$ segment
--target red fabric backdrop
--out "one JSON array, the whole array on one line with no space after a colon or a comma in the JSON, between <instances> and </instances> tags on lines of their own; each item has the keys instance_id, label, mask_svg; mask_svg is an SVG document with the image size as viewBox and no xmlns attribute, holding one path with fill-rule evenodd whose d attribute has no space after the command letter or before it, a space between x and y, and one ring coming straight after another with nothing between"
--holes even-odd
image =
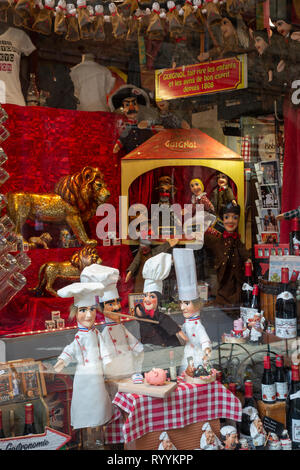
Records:
<instances>
[{"instance_id":1,"label":"red fabric backdrop","mask_svg":"<svg viewBox=\"0 0 300 470\"><path fill-rule=\"evenodd\" d=\"M59 177L76 172L87 165L98 166L103 173L105 181L111 193L110 202L117 207L120 190L120 155L113 155L112 149L118 134L118 127L122 118L117 114L98 112L83 112L41 107L21 107L13 105L4 105L9 117L5 125L11 135L2 145L9 159L4 166L11 176L1 188L3 195L8 191L25 191L47 193L52 192ZM51 310L61 310L62 316L67 319L70 300L32 297L26 287L33 287L37 282L37 276L40 265L47 261L62 261L68 259L75 249L57 249L43 250L29 250L32 263L25 273L28 284L0 313L0 334L14 333L31 330L44 329L44 320L51 318ZM127 246L117 247L99 247L99 253L103 260L103 264L118 268L124 281L125 270L132 259L131 250ZM120 285L120 294L124 296L123 305L127 304L127 294L132 288L131 282L125 287L123 281ZM96 238L95 228L99 218L95 217L89 222L90 236ZM34 228L27 223L27 236L34 233ZM51 231L45 223L43 229L34 234L39 234L43 231Z\"/></svg>"},{"instance_id":2,"label":"red fabric backdrop","mask_svg":"<svg viewBox=\"0 0 300 470\"><path fill-rule=\"evenodd\" d=\"M285 150L284 158L283 179L281 203L281 212L285 212L297 208L300 204L300 186L299 182L300 168L300 109L293 106L288 102L286 102L284 110ZM289 237L289 233L291 230L291 221L285 220L281 222L280 231L280 239L281 243L288 243Z\"/></svg>"}]
</instances>

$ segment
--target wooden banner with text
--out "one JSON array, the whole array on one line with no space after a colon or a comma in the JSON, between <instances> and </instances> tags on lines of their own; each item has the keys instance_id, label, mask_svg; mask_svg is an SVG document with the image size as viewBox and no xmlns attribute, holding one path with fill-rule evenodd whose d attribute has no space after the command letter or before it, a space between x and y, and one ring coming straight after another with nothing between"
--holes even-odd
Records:
<instances>
[{"instance_id":1,"label":"wooden banner with text","mask_svg":"<svg viewBox=\"0 0 300 470\"><path fill-rule=\"evenodd\" d=\"M161 69L155 71L155 83L156 101L167 100L189 97L200 95L234 90L247 88L247 55L243 54L235 57L218 60L170 69Z\"/></svg>"}]
</instances>

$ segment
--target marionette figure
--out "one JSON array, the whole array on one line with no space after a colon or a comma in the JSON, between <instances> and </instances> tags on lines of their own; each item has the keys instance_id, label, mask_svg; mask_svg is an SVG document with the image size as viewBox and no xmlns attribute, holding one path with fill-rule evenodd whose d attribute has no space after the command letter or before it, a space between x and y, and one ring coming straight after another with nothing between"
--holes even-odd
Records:
<instances>
[{"instance_id":1,"label":"marionette figure","mask_svg":"<svg viewBox=\"0 0 300 470\"><path fill-rule=\"evenodd\" d=\"M235 427L230 425L227 425L222 427L220 431L222 443L224 447L224 450L236 450L239 443L237 431Z\"/></svg>"},{"instance_id":2,"label":"marionette figure","mask_svg":"<svg viewBox=\"0 0 300 470\"><path fill-rule=\"evenodd\" d=\"M122 111L125 117L125 121L118 139L113 148L113 153L118 153L122 148L125 150L126 154L130 152L140 145L148 139L153 136L153 130L149 128L141 129L138 126L138 120L139 104L146 106L149 104L149 97L144 91L136 87L129 85L123 85L110 97L112 107L116 110L122 109Z\"/></svg>"},{"instance_id":3,"label":"marionette figure","mask_svg":"<svg viewBox=\"0 0 300 470\"><path fill-rule=\"evenodd\" d=\"M169 101L165 100L161 100L156 103L156 105L159 111L159 117L142 121L138 125L139 129L152 128L152 126L155 130L172 129L179 129L181 128L186 129L190 129L188 122L178 116L177 116L175 112L170 110L170 105Z\"/></svg>"},{"instance_id":4,"label":"marionette figure","mask_svg":"<svg viewBox=\"0 0 300 470\"><path fill-rule=\"evenodd\" d=\"M265 320L264 316L262 311L260 312L256 312L253 316L253 318L249 319L247 322L247 328L244 333L243 335L244 337L248 337L250 343L255 344L257 345L261 343L262 338L262 334L264 330Z\"/></svg>"},{"instance_id":5,"label":"marionette figure","mask_svg":"<svg viewBox=\"0 0 300 470\"><path fill-rule=\"evenodd\" d=\"M217 187L212 194L211 201L215 209L215 213L216 213L218 217L222 218L222 210L228 205L226 204L232 203L233 205L237 205L233 192L229 185L228 176L222 173L217 173Z\"/></svg>"},{"instance_id":6,"label":"marionette figure","mask_svg":"<svg viewBox=\"0 0 300 470\"><path fill-rule=\"evenodd\" d=\"M201 322L200 313L203 304L199 297L196 269L196 265L193 250L184 248L174 248L173 255L181 310L185 319L182 330L189 340L184 347L184 352L180 368L180 374L188 368L188 358L191 357L193 358L194 367L205 366L209 360L211 352L211 342L204 327Z\"/></svg>"},{"instance_id":7,"label":"marionette figure","mask_svg":"<svg viewBox=\"0 0 300 470\"><path fill-rule=\"evenodd\" d=\"M109 267L101 265L94 265L94 270L95 282L100 281L104 288L102 295L99 295L99 300L101 311L105 317L105 325L102 331L101 354L103 365L105 378L112 379L116 379L130 376L137 372L141 372L143 359L143 345L127 329L121 321L121 316L119 315L122 311L117 285L119 278L119 270Z\"/></svg>"},{"instance_id":8,"label":"marionette figure","mask_svg":"<svg viewBox=\"0 0 300 470\"><path fill-rule=\"evenodd\" d=\"M166 240L166 242L156 246L152 245L151 239L148 238L148 234L144 230L140 234L139 247L138 251L134 258L132 262L127 269L127 274L125 280L126 284L134 276L134 292L138 293L143 292L144 280L142 273L145 262L150 258L160 253L168 252L178 243L179 239L170 239Z\"/></svg>"},{"instance_id":9,"label":"marionette figure","mask_svg":"<svg viewBox=\"0 0 300 470\"><path fill-rule=\"evenodd\" d=\"M219 450L223 448L221 442L215 434L212 429L208 421L202 426L202 431L204 431L201 437L200 442L200 449L203 450Z\"/></svg>"},{"instance_id":10,"label":"marionette figure","mask_svg":"<svg viewBox=\"0 0 300 470\"><path fill-rule=\"evenodd\" d=\"M284 213L282 213L276 216L276 220L280 221L285 220L290 220L296 218L300 219L300 206L297 207L299 208L293 209Z\"/></svg>"},{"instance_id":11,"label":"marionette figure","mask_svg":"<svg viewBox=\"0 0 300 470\"><path fill-rule=\"evenodd\" d=\"M160 434L159 439L161 441L159 445L158 450L177 450L177 449L166 432L165 431Z\"/></svg>"},{"instance_id":12,"label":"marionette figure","mask_svg":"<svg viewBox=\"0 0 300 470\"><path fill-rule=\"evenodd\" d=\"M149 323L141 323L140 327L141 341L144 344L158 346L180 346L181 342L186 342L188 339L179 326L169 315L165 314L159 310L159 306L162 294L163 286L163 280L169 276L172 262L172 256L167 253L160 253L146 261L142 273L145 280L143 289L144 297L142 304L136 305L135 310L136 317L155 320L159 324Z\"/></svg>"},{"instance_id":13,"label":"marionette figure","mask_svg":"<svg viewBox=\"0 0 300 470\"><path fill-rule=\"evenodd\" d=\"M240 215L240 205L228 204L223 212L223 219L224 231L222 234L213 229L209 228L204 235L204 246L213 254L214 258L218 284L217 289L216 302L220 305L240 305L242 300L241 295L244 278L244 265L246 261L250 261L250 252L240 240L238 232L238 227Z\"/></svg>"},{"instance_id":14,"label":"marionette figure","mask_svg":"<svg viewBox=\"0 0 300 470\"><path fill-rule=\"evenodd\" d=\"M255 450L263 450L265 449L265 445L267 441L267 434L263 426L263 424L260 418L257 413L257 410L254 410L254 411L250 417L251 422L250 429L250 433Z\"/></svg>"},{"instance_id":15,"label":"marionette figure","mask_svg":"<svg viewBox=\"0 0 300 470\"><path fill-rule=\"evenodd\" d=\"M91 428L103 425L111 419L113 413L111 401L104 382L103 369L100 352L102 339L100 332L94 326L97 310L96 295L102 295L104 286L99 282L91 282L95 277L95 265L90 265L81 272L80 278L80 282L74 283L61 289L57 292L60 297L67 298L74 297L74 304L71 308L70 318L76 317L78 325L78 330L72 343L66 346L58 358L54 368L57 373L61 372L66 366L73 362L77 363L73 384L73 390L71 406L71 424L74 429Z\"/></svg>"}]
</instances>

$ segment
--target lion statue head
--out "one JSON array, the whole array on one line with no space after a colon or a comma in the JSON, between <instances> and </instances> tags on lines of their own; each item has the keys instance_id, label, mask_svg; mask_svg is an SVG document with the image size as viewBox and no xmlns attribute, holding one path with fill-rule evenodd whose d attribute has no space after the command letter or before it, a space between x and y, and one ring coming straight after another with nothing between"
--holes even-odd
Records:
<instances>
[{"instance_id":1,"label":"lion statue head","mask_svg":"<svg viewBox=\"0 0 300 470\"><path fill-rule=\"evenodd\" d=\"M108 200L110 193L104 181L103 175L98 168L87 166L80 171L74 174L63 177L59 180L55 188L55 193L59 195L63 200L72 206L78 207L83 221L86 221L93 216L94 216L98 205L102 204Z\"/></svg>"},{"instance_id":2,"label":"lion statue head","mask_svg":"<svg viewBox=\"0 0 300 470\"><path fill-rule=\"evenodd\" d=\"M70 259L71 264L77 268L81 272L86 266L90 266L92 264L101 264L102 260L99 256L96 247L90 246L85 246L80 250L74 253L73 254Z\"/></svg>"}]
</instances>

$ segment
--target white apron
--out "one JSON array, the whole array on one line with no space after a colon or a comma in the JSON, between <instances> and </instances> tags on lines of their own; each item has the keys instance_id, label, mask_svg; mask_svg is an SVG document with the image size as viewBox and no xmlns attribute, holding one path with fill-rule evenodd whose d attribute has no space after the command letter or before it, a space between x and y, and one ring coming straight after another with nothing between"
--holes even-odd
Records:
<instances>
[{"instance_id":1,"label":"white apron","mask_svg":"<svg viewBox=\"0 0 300 470\"><path fill-rule=\"evenodd\" d=\"M104 373L106 378L116 378L127 377L142 370L143 354L143 346L126 328L122 323L118 324L110 320L106 319L106 324L101 334L103 340L100 346L101 355L103 362Z\"/></svg>"},{"instance_id":2,"label":"white apron","mask_svg":"<svg viewBox=\"0 0 300 470\"><path fill-rule=\"evenodd\" d=\"M80 326L73 342L65 347L58 359L63 359L66 365L72 362L77 362L73 385L73 391L71 405L71 424L74 429L99 426L104 424L109 421L112 416L112 404L105 386L103 374L102 363L100 355L100 345L102 341L100 332L96 329L87 330L86 328Z\"/></svg>"},{"instance_id":3,"label":"white apron","mask_svg":"<svg viewBox=\"0 0 300 470\"><path fill-rule=\"evenodd\" d=\"M211 343L209 338L204 327L201 322L200 317L198 312L198 314L185 320L185 321L182 327L182 330L188 338L189 342L185 345L184 349L184 353L180 369L180 373L186 370L188 364L187 357L193 357L194 364L195 368L202 364L202 360L204 353L205 349L211 347Z\"/></svg>"}]
</instances>

